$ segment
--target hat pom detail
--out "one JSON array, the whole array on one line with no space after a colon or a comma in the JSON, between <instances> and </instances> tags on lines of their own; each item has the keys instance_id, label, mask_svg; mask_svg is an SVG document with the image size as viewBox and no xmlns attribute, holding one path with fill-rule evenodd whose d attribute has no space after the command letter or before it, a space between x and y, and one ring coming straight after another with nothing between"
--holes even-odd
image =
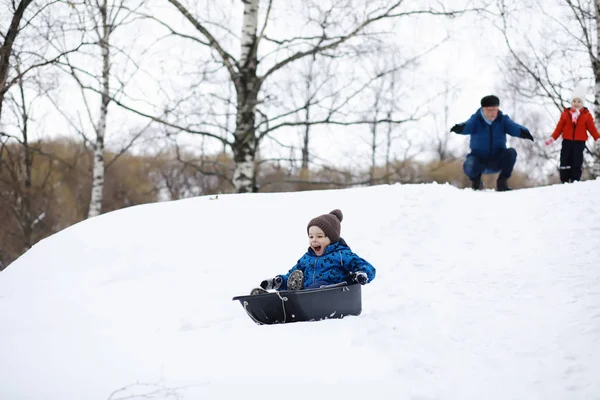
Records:
<instances>
[{"instance_id":1,"label":"hat pom detail","mask_svg":"<svg viewBox=\"0 0 600 400\"><path fill-rule=\"evenodd\" d=\"M332 210L329 214L331 214L335 216L340 222L343 220L343 213L338 209L334 209L336 210Z\"/></svg>"}]
</instances>

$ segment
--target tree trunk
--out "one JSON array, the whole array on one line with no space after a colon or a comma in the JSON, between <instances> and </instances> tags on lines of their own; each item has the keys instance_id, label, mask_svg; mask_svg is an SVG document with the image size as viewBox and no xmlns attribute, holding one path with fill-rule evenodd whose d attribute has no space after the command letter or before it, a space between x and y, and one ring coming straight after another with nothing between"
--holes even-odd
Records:
<instances>
[{"instance_id":1,"label":"tree trunk","mask_svg":"<svg viewBox=\"0 0 600 400\"><path fill-rule=\"evenodd\" d=\"M310 127L311 113L310 114L312 95L312 85L314 77L313 74L315 63L315 57L314 54L310 63L308 73L306 78L305 85L306 102L304 107L306 124L303 138L302 157L302 163L301 168L302 174L306 174L308 178L309 158L310 153L309 148L310 131Z\"/></svg>"},{"instance_id":2,"label":"tree trunk","mask_svg":"<svg viewBox=\"0 0 600 400\"><path fill-rule=\"evenodd\" d=\"M375 184L376 159L377 143L377 123L375 122L371 124L372 141L371 142L371 161L369 177L369 185L372 186Z\"/></svg>"},{"instance_id":3,"label":"tree trunk","mask_svg":"<svg viewBox=\"0 0 600 400\"><path fill-rule=\"evenodd\" d=\"M308 171L309 165L309 146L310 130L310 126L308 123L310 120L310 107L307 102L305 109L305 119L307 123L305 126L305 129L303 137L302 158L302 162L301 167L302 171Z\"/></svg>"},{"instance_id":4,"label":"tree trunk","mask_svg":"<svg viewBox=\"0 0 600 400\"><path fill-rule=\"evenodd\" d=\"M109 46L110 26L108 20L107 0L100 5L100 10L102 18L102 36L100 40L100 44L103 62L102 79L102 95L99 120L96 130L96 141L94 151L93 172L90 203L88 214L88 219L100 214L102 208L105 171L104 154L105 138L107 123L108 106L110 102L110 50Z\"/></svg>"},{"instance_id":5,"label":"tree trunk","mask_svg":"<svg viewBox=\"0 0 600 400\"><path fill-rule=\"evenodd\" d=\"M372 186L375 184L376 176L375 178L376 166L376 155L378 144L377 146L378 125L377 120L379 111L380 93L375 93L375 100L373 106L374 115L373 116L373 121L371 124L371 162L369 178L369 185Z\"/></svg>"},{"instance_id":6,"label":"tree trunk","mask_svg":"<svg viewBox=\"0 0 600 400\"><path fill-rule=\"evenodd\" d=\"M23 145L23 159L24 167L23 171L24 189L18 191L19 197L15 203L20 209L18 214L20 222L23 244L23 253L30 249L33 245L33 213L32 198L33 194L32 185L32 176L33 158L31 149L29 146L29 139L28 122L29 122L27 105L25 97L24 87L22 79L18 79L18 83L21 99L21 109ZM17 64L17 71L20 72L19 67Z\"/></svg>"},{"instance_id":7,"label":"tree trunk","mask_svg":"<svg viewBox=\"0 0 600 400\"><path fill-rule=\"evenodd\" d=\"M22 0L17 7L13 15L10 26L4 38L5 38L4 42L0 48L0 120L1 120L3 100L8 89L7 84L10 63L10 59L14 42L19 32L20 23L24 15L26 8L31 4L33 0Z\"/></svg>"},{"instance_id":8,"label":"tree trunk","mask_svg":"<svg viewBox=\"0 0 600 400\"><path fill-rule=\"evenodd\" d=\"M21 99L21 115L23 127L22 128L23 143L24 171L25 174L24 179L26 191L30 189L32 184L32 176L33 156L29 144L28 126L29 118L25 96L24 86L22 79L19 79L19 88ZM19 66L17 66L17 70L19 71Z\"/></svg>"},{"instance_id":9,"label":"tree trunk","mask_svg":"<svg viewBox=\"0 0 600 400\"><path fill-rule=\"evenodd\" d=\"M394 109L394 105L396 102L396 78L392 74L389 91L391 95L391 99L388 111L386 117L388 121L387 124L386 140L385 163L385 183L390 185L391 181L391 170L390 166L391 162L391 151L392 141L393 125L391 121Z\"/></svg>"},{"instance_id":10,"label":"tree trunk","mask_svg":"<svg viewBox=\"0 0 600 400\"><path fill-rule=\"evenodd\" d=\"M237 100L238 104L235 135L233 147L234 158L236 166L233 175L233 185L238 193L245 193L257 191L255 183L255 159L257 144L255 121L255 115L258 96L259 82L256 69L257 65L256 44L257 36L259 0L243 0L244 6L244 14L242 30L240 69L236 81Z\"/></svg>"},{"instance_id":11,"label":"tree trunk","mask_svg":"<svg viewBox=\"0 0 600 400\"><path fill-rule=\"evenodd\" d=\"M385 183L389 185L391 181L390 176L391 150L392 138L393 126L391 122L387 123L386 141L385 164ZM392 114L392 110L388 110L387 117L388 121L391 121Z\"/></svg>"}]
</instances>

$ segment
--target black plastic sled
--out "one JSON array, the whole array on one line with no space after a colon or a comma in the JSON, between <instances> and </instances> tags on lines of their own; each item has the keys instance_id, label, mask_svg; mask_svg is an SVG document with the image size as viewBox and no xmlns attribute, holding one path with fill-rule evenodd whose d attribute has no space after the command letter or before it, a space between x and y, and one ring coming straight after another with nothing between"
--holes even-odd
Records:
<instances>
[{"instance_id":1,"label":"black plastic sled","mask_svg":"<svg viewBox=\"0 0 600 400\"><path fill-rule=\"evenodd\" d=\"M284 290L256 295L247 295L234 297L233 301L238 300L252 320L258 324L274 324L307 321L317 321L325 319L339 319L349 315L359 316L362 310L361 285L357 284L348 285L343 283L318 288L295 291Z\"/></svg>"}]
</instances>

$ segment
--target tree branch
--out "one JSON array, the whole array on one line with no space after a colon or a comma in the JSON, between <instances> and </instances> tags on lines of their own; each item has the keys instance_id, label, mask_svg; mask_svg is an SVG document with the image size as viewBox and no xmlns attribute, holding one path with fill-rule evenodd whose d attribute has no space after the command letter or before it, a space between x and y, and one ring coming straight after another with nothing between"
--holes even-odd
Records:
<instances>
[{"instance_id":1,"label":"tree branch","mask_svg":"<svg viewBox=\"0 0 600 400\"><path fill-rule=\"evenodd\" d=\"M194 134L205 136L215 139L224 144L230 146L234 145L226 139L206 131L199 131L188 127L184 127L167 121L159 117L153 116L126 105L120 101L115 98L111 96L111 102L126 110L130 111L140 116L151 119L153 121L158 122L166 126L189 133ZM85 89L101 94L100 90L88 86L84 86Z\"/></svg>"},{"instance_id":2,"label":"tree branch","mask_svg":"<svg viewBox=\"0 0 600 400\"><path fill-rule=\"evenodd\" d=\"M190 21L195 28L207 38L211 47L216 50L222 59L224 64L229 72L232 81L236 82L236 68L237 62L232 55L225 51L213 35L195 18L189 12L178 0L167 0L172 4Z\"/></svg>"},{"instance_id":3,"label":"tree branch","mask_svg":"<svg viewBox=\"0 0 600 400\"><path fill-rule=\"evenodd\" d=\"M54 64L58 62L60 58L70 53L77 52L80 48L88 43L81 43L74 49L72 49L60 54L54 58L40 63L34 64L30 66L21 72L16 75L10 82L8 82L4 88L0 88L0 94L3 94L18 81L29 72L34 69L42 67L50 64Z\"/></svg>"},{"instance_id":4,"label":"tree branch","mask_svg":"<svg viewBox=\"0 0 600 400\"><path fill-rule=\"evenodd\" d=\"M394 13L404 2L403 0L398 0L388 7L386 11L381 14L368 18L347 34L338 38L332 42L324 45L317 45L310 50L298 52L274 65L260 78L260 82L264 81L270 75L292 62L307 56L312 55L336 48L337 47L361 33L366 27L380 20L407 16L422 15L454 16L473 11L480 10L477 8L465 10L453 11L419 10ZM319 44L328 39L326 34L319 38Z\"/></svg>"}]
</instances>

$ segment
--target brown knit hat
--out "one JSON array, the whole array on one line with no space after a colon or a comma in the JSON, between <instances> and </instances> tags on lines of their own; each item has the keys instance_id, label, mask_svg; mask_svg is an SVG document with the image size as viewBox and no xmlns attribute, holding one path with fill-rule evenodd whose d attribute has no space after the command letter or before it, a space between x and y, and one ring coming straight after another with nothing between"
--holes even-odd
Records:
<instances>
[{"instance_id":1,"label":"brown knit hat","mask_svg":"<svg viewBox=\"0 0 600 400\"><path fill-rule=\"evenodd\" d=\"M322 229L326 236L330 239L332 243L337 242L340 238L341 225L340 223L344 217L340 209L336 209L328 213L314 218L308 223L307 228L307 233L311 226L316 226Z\"/></svg>"}]
</instances>

